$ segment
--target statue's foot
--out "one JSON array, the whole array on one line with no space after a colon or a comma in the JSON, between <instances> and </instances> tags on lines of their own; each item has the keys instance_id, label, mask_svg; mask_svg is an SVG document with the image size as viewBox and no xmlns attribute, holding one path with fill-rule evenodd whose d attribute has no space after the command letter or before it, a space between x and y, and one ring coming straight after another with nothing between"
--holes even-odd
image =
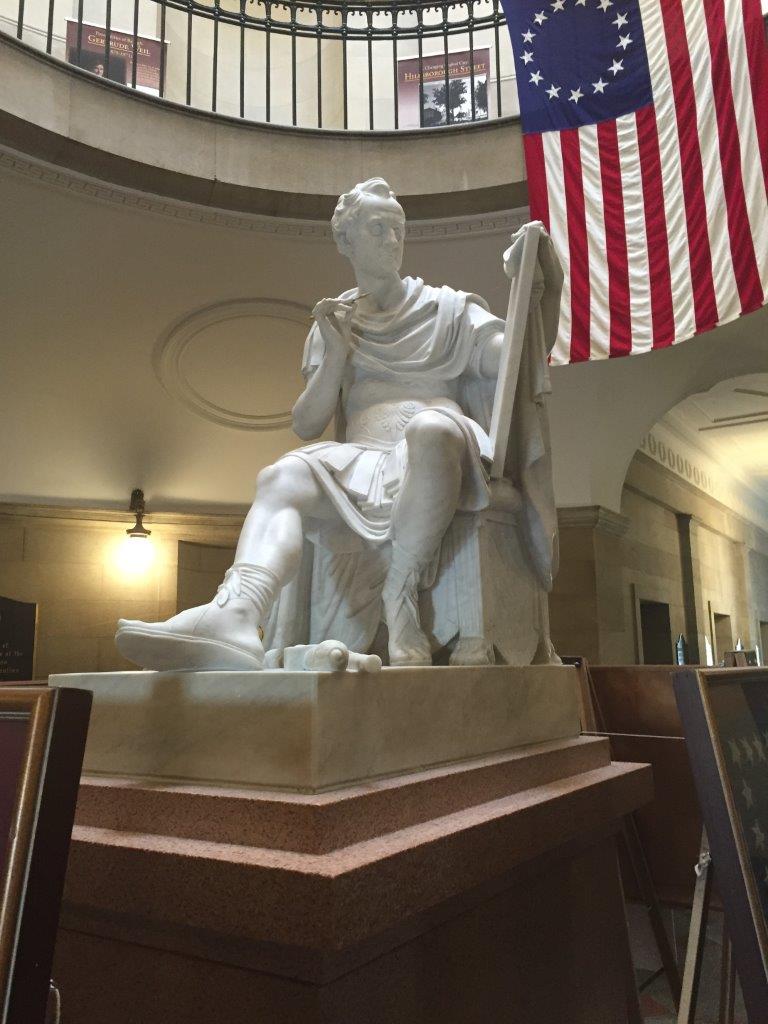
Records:
<instances>
[{"instance_id":1,"label":"statue's foot","mask_svg":"<svg viewBox=\"0 0 768 1024\"><path fill-rule=\"evenodd\" d=\"M400 631L393 636L392 628L390 625L390 638L388 646L390 666L432 666L431 648L427 637L420 628L414 630Z\"/></svg>"},{"instance_id":2,"label":"statue's foot","mask_svg":"<svg viewBox=\"0 0 768 1024\"><path fill-rule=\"evenodd\" d=\"M419 620L417 580L418 576L415 570L405 574L393 573L391 569L382 591L385 619L389 634L388 650L390 666L408 666L431 665L432 659L430 642L421 628Z\"/></svg>"},{"instance_id":3,"label":"statue's foot","mask_svg":"<svg viewBox=\"0 0 768 1024\"><path fill-rule=\"evenodd\" d=\"M457 642L449 658L449 664L453 666L480 666L493 665L495 661L492 646L482 637L460 637Z\"/></svg>"},{"instance_id":4,"label":"statue's foot","mask_svg":"<svg viewBox=\"0 0 768 1024\"><path fill-rule=\"evenodd\" d=\"M119 620L115 640L117 648L123 656L146 669L160 670L261 670L264 665L264 650L259 636L255 610L251 602L246 600L231 599L222 608L215 599L209 604L181 612L164 622L150 623L137 620Z\"/></svg>"}]
</instances>

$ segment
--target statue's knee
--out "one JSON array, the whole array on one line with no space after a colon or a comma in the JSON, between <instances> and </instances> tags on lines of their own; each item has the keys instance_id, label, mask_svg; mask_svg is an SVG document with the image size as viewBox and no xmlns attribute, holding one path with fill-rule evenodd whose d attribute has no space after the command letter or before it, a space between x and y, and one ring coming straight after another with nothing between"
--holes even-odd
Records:
<instances>
[{"instance_id":1,"label":"statue's knee","mask_svg":"<svg viewBox=\"0 0 768 1024\"><path fill-rule=\"evenodd\" d=\"M283 458L261 470L257 477L256 499L280 508L289 506L300 507L313 496L316 489L311 472L303 461L293 458Z\"/></svg>"},{"instance_id":2,"label":"statue's knee","mask_svg":"<svg viewBox=\"0 0 768 1024\"><path fill-rule=\"evenodd\" d=\"M465 445L464 437L460 428L451 418L436 410L425 410L416 414L406 428L405 435L409 448L431 452L447 452L459 456L463 454Z\"/></svg>"}]
</instances>

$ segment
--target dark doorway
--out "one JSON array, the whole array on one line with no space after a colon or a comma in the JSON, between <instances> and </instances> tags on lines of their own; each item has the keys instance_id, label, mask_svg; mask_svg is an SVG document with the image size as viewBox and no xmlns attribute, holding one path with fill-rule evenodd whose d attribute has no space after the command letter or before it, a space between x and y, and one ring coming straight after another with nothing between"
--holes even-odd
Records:
<instances>
[{"instance_id":1,"label":"dark doorway","mask_svg":"<svg viewBox=\"0 0 768 1024\"><path fill-rule=\"evenodd\" d=\"M669 607L668 603L640 600L640 608L643 660L643 664L674 664Z\"/></svg>"},{"instance_id":2,"label":"dark doorway","mask_svg":"<svg viewBox=\"0 0 768 1024\"><path fill-rule=\"evenodd\" d=\"M715 657L717 662L721 662L726 652L734 649L734 643L730 615L717 613L713 613L714 638L715 642Z\"/></svg>"}]
</instances>

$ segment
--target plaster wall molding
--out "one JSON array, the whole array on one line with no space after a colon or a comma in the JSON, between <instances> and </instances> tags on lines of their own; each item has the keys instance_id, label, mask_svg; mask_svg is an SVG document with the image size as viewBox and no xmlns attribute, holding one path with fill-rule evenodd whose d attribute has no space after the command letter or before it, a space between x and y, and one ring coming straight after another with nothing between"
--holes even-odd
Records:
<instances>
[{"instance_id":1,"label":"plaster wall molding","mask_svg":"<svg viewBox=\"0 0 768 1024\"><path fill-rule=\"evenodd\" d=\"M135 516L124 510L106 507L85 507L39 504L28 502L2 502L0 506L0 519L14 519L37 518L57 520L63 522L84 522L109 526L116 523L131 525L135 520ZM153 525L209 528L220 528L239 531L248 509L244 508L240 511L215 513L189 512L157 512L150 510L146 516L148 527Z\"/></svg>"},{"instance_id":2,"label":"plaster wall molding","mask_svg":"<svg viewBox=\"0 0 768 1024\"><path fill-rule=\"evenodd\" d=\"M599 505L592 506L571 506L558 508L558 524L561 529L586 527L601 531L610 535L620 537L625 535L629 526L629 521L628 517Z\"/></svg>"},{"instance_id":3,"label":"plaster wall molding","mask_svg":"<svg viewBox=\"0 0 768 1024\"><path fill-rule=\"evenodd\" d=\"M255 214L241 214L181 201L112 184L26 156L6 147L0 146L0 170L33 180L44 186L99 202L113 204L182 221L282 237L298 238L304 241L333 241L330 225L323 221L262 216ZM407 227L407 240L412 243L443 239L512 233L530 218L528 208L521 207L490 214L467 215L459 217L409 221Z\"/></svg>"},{"instance_id":4,"label":"plaster wall molding","mask_svg":"<svg viewBox=\"0 0 768 1024\"><path fill-rule=\"evenodd\" d=\"M673 427L661 421L642 439L639 451L677 478L697 489L736 515L764 531L768 529L768 504L731 471L717 462Z\"/></svg>"}]
</instances>

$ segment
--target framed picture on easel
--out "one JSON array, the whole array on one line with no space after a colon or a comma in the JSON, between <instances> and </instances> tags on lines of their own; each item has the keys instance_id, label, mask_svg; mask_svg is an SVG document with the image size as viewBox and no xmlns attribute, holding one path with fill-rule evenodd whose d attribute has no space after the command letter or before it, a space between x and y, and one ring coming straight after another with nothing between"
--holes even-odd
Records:
<instances>
[{"instance_id":1,"label":"framed picture on easel","mask_svg":"<svg viewBox=\"0 0 768 1024\"><path fill-rule=\"evenodd\" d=\"M52 958L92 698L91 693L77 689L61 690L44 686L5 686L0 688L0 1024L42 1024L46 1018Z\"/></svg>"},{"instance_id":2,"label":"framed picture on easel","mask_svg":"<svg viewBox=\"0 0 768 1024\"><path fill-rule=\"evenodd\" d=\"M688 670L675 674L675 691L720 897L750 1024L768 1024L768 669L740 668Z\"/></svg>"}]
</instances>

